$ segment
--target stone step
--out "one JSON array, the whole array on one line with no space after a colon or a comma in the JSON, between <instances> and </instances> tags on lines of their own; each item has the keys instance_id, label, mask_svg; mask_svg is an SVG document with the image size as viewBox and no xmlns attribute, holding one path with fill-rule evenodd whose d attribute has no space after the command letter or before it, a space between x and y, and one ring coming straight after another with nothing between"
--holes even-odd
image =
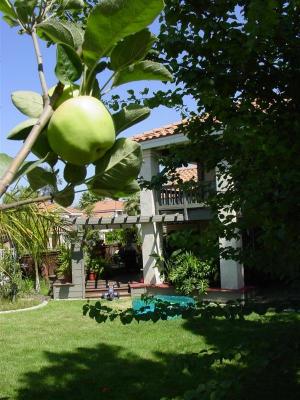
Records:
<instances>
[{"instance_id":1,"label":"stone step","mask_svg":"<svg viewBox=\"0 0 300 400\"><path fill-rule=\"evenodd\" d=\"M88 292L98 291L104 293L108 291L108 288L86 288L85 291ZM115 288L115 291L122 292L128 292L128 293L130 292L130 288L128 287L124 287L126 288Z\"/></svg>"},{"instance_id":2,"label":"stone step","mask_svg":"<svg viewBox=\"0 0 300 400\"><path fill-rule=\"evenodd\" d=\"M88 288L85 292L85 298L101 298L103 294L104 294L108 291L107 290L89 289ZM130 292L127 290L118 290L119 297L130 297Z\"/></svg>"},{"instance_id":3,"label":"stone step","mask_svg":"<svg viewBox=\"0 0 300 400\"><path fill-rule=\"evenodd\" d=\"M129 287L128 283L123 283L112 281L108 281L108 283L107 283L104 281L99 282L93 281L87 281L86 284L86 288L102 288L104 289L110 287L108 286L113 286L116 288L127 288Z\"/></svg>"}]
</instances>

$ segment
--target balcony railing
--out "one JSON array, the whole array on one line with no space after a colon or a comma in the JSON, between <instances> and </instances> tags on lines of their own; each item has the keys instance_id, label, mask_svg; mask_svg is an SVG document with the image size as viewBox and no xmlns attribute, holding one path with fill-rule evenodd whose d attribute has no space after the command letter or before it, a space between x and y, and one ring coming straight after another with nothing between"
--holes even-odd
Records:
<instances>
[{"instance_id":1,"label":"balcony railing","mask_svg":"<svg viewBox=\"0 0 300 400\"><path fill-rule=\"evenodd\" d=\"M176 209L192 208L201 207L205 206L205 201L210 193L216 190L215 181L205 181L207 182L195 183L194 185L190 185L183 189L183 188L177 185L170 185L164 186L159 190L157 192L157 205L159 210Z\"/></svg>"}]
</instances>

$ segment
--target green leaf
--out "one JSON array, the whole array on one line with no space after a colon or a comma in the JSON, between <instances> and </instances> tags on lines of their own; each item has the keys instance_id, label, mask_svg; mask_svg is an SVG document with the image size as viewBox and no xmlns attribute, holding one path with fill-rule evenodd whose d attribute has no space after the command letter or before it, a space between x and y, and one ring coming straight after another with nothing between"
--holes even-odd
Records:
<instances>
[{"instance_id":1,"label":"green leaf","mask_svg":"<svg viewBox=\"0 0 300 400\"><path fill-rule=\"evenodd\" d=\"M79 10L83 8L84 6L84 1L82 0L63 0L62 3L62 7L67 10Z\"/></svg>"},{"instance_id":2,"label":"green leaf","mask_svg":"<svg viewBox=\"0 0 300 400\"><path fill-rule=\"evenodd\" d=\"M166 67L159 63L147 60L143 61L140 61L122 70L116 74L112 86L117 86L134 81L145 80L149 80L172 81L173 79L172 74L168 71Z\"/></svg>"},{"instance_id":3,"label":"green leaf","mask_svg":"<svg viewBox=\"0 0 300 400\"><path fill-rule=\"evenodd\" d=\"M47 156L42 159L40 159L36 161L28 161L24 162L20 169L18 171L15 177L14 176L14 181L15 181L36 168L38 166L47 160Z\"/></svg>"},{"instance_id":4,"label":"green leaf","mask_svg":"<svg viewBox=\"0 0 300 400\"><path fill-rule=\"evenodd\" d=\"M138 176L142 162L142 155L141 146L137 143L128 139L122 138L121 139L117 139L114 145L96 164L96 173L94 178L89 182L89 188L93 191L98 190L106 191L112 193L117 193L121 191L133 180Z\"/></svg>"},{"instance_id":5,"label":"green leaf","mask_svg":"<svg viewBox=\"0 0 300 400\"><path fill-rule=\"evenodd\" d=\"M24 22L28 22L28 21L33 14L34 12L34 10L37 4L37 0L16 0L14 3L15 8L19 19Z\"/></svg>"},{"instance_id":6,"label":"green leaf","mask_svg":"<svg viewBox=\"0 0 300 400\"><path fill-rule=\"evenodd\" d=\"M30 185L30 186L34 191L39 189L48 185L55 186L56 184L56 178L55 174L48 171L40 167L36 167L29 172L27 174L28 181Z\"/></svg>"},{"instance_id":7,"label":"green leaf","mask_svg":"<svg viewBox=\"0 0 300 400\"><path fill-rule=\"evenodd\" d=\"M8 133L7 139L14 140L22 140L26 139L32 128L34 126L38 119L36 118L32 118L24 121L20 123L15 127Z\"/></svg>"},{"instance_id":8,"label":"green leaf","mask_svg":"<svg viewBox=\"0 0 300 400\"><path fill-rule=\"evenodd\" d=\"M14 19L15 17L16 19L16 14L13 7L10 2L11 1L5 0L0 0L0 10L3 14L8 16Z\"/></svg>"},{"instance_id":9,"label":"green leaf","mask_svg":"<svg viewBox=\"0 0 300 400\"><path fill-rule=\"evenodd\" d=\"M54 194L54 200L63 207L66 207L71 206L75 198L75 194L74 187L70 186L67 186L65 189L60 192Z\"/></svg>"},{"instance_id":10,"label":"green leaf","mask_svg":"<svg viewBox=\"0 0 300 400\"><path fill-rule=\"evenodd\" d=\"M137 181L133 180L132 182L128 183L123 187L115 188L106 188L106 189L99 187L96 186L98 185L94 185L92 189L90 189L95 195L104 197L108 197L112 198L117 199L130 196L140 191L140 187Z\"/></svg>"},{"instance_id":11,"label":"green leaf","mask_svg":"<svg viewBox=\"0 0 300 400\"><path fill-rule=\"evenodd\" d=\"M42 96L38 93L31 91L17 91L12 93L11 97L13 103L18 110L27 116L33 118L38 118L42 114L43 108L43 100Z\"/></svg>"},{"instance_id":12,"label":"green leaf","mask_svg":"<svg viewBox=\"0 0 300 400\"><path fill-rule=\"evenodd\" d=\"M121 189L114 193L114 197L118 198L131 196L132 195L140 191L140 187L137 181L135 180L133 180Z\"/></svg>"},{"instance_id":13,"label":"green leaf","mask_svg":"<svg viewBox=\"0 0 300 400\"><path fill-rule=\"evenodd\" d=\"M130 35L126 37L113 48L111 55L111 65L112 69L116 71L121 69L145 58L155 40L148 28L136 33L137 34Z\"/></svg>"},{"instance_id":14,"label":"green leaf","mask_svg":"<svg viewBox=\"0 0 300 400\"><path fill-rule=\"evenodd\" d=\"M5 15L1 18L11 27L14 27L19 25L16 19L10 17L10 16Z\"/></svg>"},{"instance_id":15,"label":"green leaf","mask_svg":"<svg viewBox=\"0 0 300 400\"><path fill-rule=\"evenodd\" d=\"M44 129L39 135L34 144L32 148L32 153L36 155L37 157L42 158L46 157L47 155L48 154L53 152L49 144L47 136L47 130Z\"/></svg>"},{"instance_id":16,"label":"green leaf","mask_svg":"<svg viewBox=\"0 0 300 400\"><path fill-rule=\"evenodd\" d=\"M4 153L0 153L0 178L4 174L11 162L12 162L13 158Z\"/></svg>"},{"instance_id":17,"label":"green leaf","mask_svg":"<svg viewBox=\"0 0 300 400\"><path fill-rule=\"evenodd\" d=\"M37 25L37 31L39 35L42 39L56 43L63 43L68 45L76 49L82 46L83 39L83 30L77 25L68 21L62 21L52 18L47 21L41 23Z\"/></svg>"},{"instance_id":18,"label":"green leaf","mask_svg":"<svg viewBox=\"0 0 300 400\"><path fill-rule=\"evenodd\" d=\"M56 76L60 82L66 85L70 83L78 80L82 74L83 68L81 61L78 55L74 49L70 46L65 44L57 44L57 61L55 71Z\"/></svg>"},{"instance_id":19,"label":"green leaf","mask_svg":"<svg viewBox=\"0 0 300 400\"><path fill-rule=\"evenodd\" d=\"M150 110L148 107L144 107L136 105L132 105L134 106L125 107L122 109L117 113L113 115L112 115L115 126L116 131L116 135L123 131L137 123L147 118L150 114Z\"/></svg>"},{"instance_id":20,"label":"green leaf","mask_svg":"<svg viewBox=\"0 0 300 400\"><path fill-rule=\"evenodd\" d=\"M44 158L48 153L47 163L48 161L51 166L55 160L56 163L57 156L53 157L54 154L49 144L47 137L47 129L44 129L39 135L32 147L32 153L36 155L36 156L40 158ZM11 140L25 140L31 131L37 120L33 118L24 121L19 124L9 132L7 138Z\"/></svg>"},{"instance_id":21,"label":"green leaf","mask_svg":"<svg viewBox=\"0 0 300 400\"><path fill-rule=\"evenodd\" d=\"M67 182L75 185L84 182L87 172L86 166L80 166L67 163L64 169L64 178Z\"/></svg>"},{"instance_id":22,"label":"green leaf","mask_svg":"<svg viewBox=\"0 0 300 400\"><path fill-rule=\"evenodd\" d=\"M83 46L83 53L84 59L87 65L92 66L103 56L108 56L113 46L122 39L127 36L135 33L145 28L150 25L162 10L164 6L163 0L104 0L93 9L88 18Z\"/></svg>"}]
</instances>

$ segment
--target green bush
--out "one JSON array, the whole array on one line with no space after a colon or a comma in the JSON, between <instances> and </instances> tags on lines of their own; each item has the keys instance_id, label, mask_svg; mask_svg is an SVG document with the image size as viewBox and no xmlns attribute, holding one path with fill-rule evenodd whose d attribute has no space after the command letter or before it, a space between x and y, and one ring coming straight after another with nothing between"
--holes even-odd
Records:
<instances>
[{"instance_id":1,"label":"green bush","mask_svg":"<svg viewBox=\"0 0 300 400\"><path fill-rule=\"evenodd\" d=\"M169 234L166 239L166 246L170 253L179 249L192 252L194 255L198 256L202 259L214 260L214 262L218 262L219 258L219 247L218 236L216 236L212 229L208 227L200 229L186 229L182 230L174 231Z\"/></svg>"},{"instance_id":2,"label":"green bush","mask_svg":"<svg viewBox=\"0 0 300 400\"><path fill-rule=\"evenodd\" d=\"M56 269L56 273L59 278L63 278L61 277L67 278L71 276L72 272L71 254L71 250L70 246L64 244L59 247L58 262L58 266Z\"/></svg>"},{"instance_id":3,"label":"green bush","mask_svg":"<svg viewBox=\"0 0 300 400\"><path fill-rule=\"evenodd\" d=\"M168 277L171 282L180 293L187 295L191 294L195 291L199 291L199 293L204 293L207 289L209 285L209 279L215 272L215 268L213 267L213 263L201 260L191 252L187 251L178 251L173 253L168 262L169 271L168 272Z\"/></svg>"},{"instance_id":4,"label":"green bush","mask_svg":"<svg viewBox=\"0 0 300 400\"><path fill-rule=\"evenodd\" d=\"M90 258L88 265L89 271L98 274L99 277L103 272L105 268L108 264L106 260L104 258L100 257L96 258Z\"/></svg>"},{"instance_id":5,"label":"green bush","mask_svg":"<svg viewBox=\"0 0 300 400\"><path fill-rule=\"evenodd\" d=\"M0 297L11 300L15 300L20 289L22 280L21 271L20 265L11 251L7 250L3 254L0 260Z\"/></svg>"},{"instance_id":6,"label":"green bush","mask_svg":"<svg viewBox=\"0 0 300 400\"><path fill-rule=\"evenodd\" d=\"M42 280L41 278L40 285L40 294L44 296L49 296L50 292L50 284L48 279L44 278Z\"/></svg>"},{"instance_id":7,"label":"green bush","mask_svg":"<svg viewBox=\"0 0 300 400\"><path fill-rule=\"evenodd\" d=\"M19 295L25 296L28 295L33 294L35 291L35 287L34 289L35 284L33 279L29 278L21 278L19 284Z\"/></svg>"}]
</instances>

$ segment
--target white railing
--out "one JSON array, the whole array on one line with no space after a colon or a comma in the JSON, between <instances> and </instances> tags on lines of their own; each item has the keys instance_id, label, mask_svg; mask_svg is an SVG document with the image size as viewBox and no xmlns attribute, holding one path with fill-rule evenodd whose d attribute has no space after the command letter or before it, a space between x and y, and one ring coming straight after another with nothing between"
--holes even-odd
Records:
<instances>
[{"instance_id":1,"label":"white railing","mask_svg":"<svg viewBox=\"0 0 300 400\"><path fill-rule=\"evenodd\" d=\"M208 181L201 183L196 183L185 189L177 185L167 185L162 187L157 193L157 201L159 209L166 209L176 207L188 208L203 204L207 198L210 192L215 191L215 181Z\"/></svg>"}]
</instances>

